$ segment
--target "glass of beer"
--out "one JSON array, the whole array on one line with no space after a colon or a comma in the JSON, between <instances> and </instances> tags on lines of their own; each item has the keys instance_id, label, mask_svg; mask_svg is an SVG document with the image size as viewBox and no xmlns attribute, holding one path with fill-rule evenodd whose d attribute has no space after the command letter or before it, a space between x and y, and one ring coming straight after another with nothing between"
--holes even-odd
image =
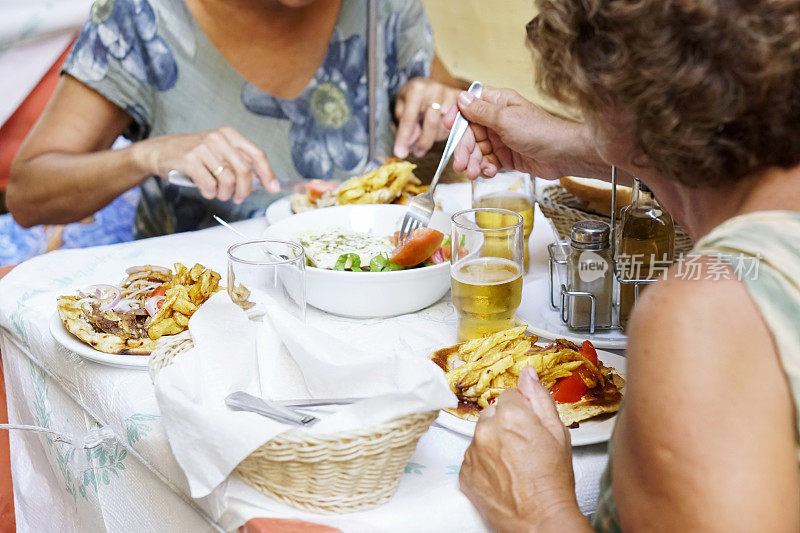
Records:
<instances>
[{"instance_id":1,"label":"glass of beer","mask_svg":"<svg viewBox=\"0 0 800 533\"><path fill-rule=\"evenodd\" d=\"M523 250L524 228L522 215L510 210L493 208L474 208L456 213L452 218L451 249L451 280L452 300L458 314L458 341L469 340L510 328L515 325L515 313L521 302L524 255ZM492 220L491 228L481 221Z\"/></svg>"},{"instance_id":2,"label":"glass of beer","mask_svg":"<svg viewBox=\"0 0 800 533\"><path fill-rule=\"evenodd\" d=\"M520 214L524 222L524 243L523 247L524 261L524 272L528 272L530 263L528 241L533 229L535 196L535 179L528 174L517 172L503 172L490 179L478 178L472 182L472 206L475 208L490 207L510 210ZM495 227L499 223L492 215L484 215L477 222L483 227Z\"/></svg>"}]
</instances>

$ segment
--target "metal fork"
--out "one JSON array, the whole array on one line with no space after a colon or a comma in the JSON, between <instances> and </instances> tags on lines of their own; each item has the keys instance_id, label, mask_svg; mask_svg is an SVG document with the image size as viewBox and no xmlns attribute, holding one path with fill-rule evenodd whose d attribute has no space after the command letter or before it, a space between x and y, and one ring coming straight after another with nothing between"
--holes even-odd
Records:
<instances>
[{"instance_id":1,"label":"metal fork","mask_svg":"<svg viewBox=\"0 0 800 533\"><path fill-rule=\"evenodd\" d=\"M447 140L441 159L430 185L427 191L414 197L409 203L402 222L398 243L402 242L414 231L422 226L427 227L435 208L433 196L435 188L443 170L446 166L467 129L469 122L458 112ZM484 86L478 81L474 81L469 87L468 92L478 99Z\"/></svg>"}]
</instances>

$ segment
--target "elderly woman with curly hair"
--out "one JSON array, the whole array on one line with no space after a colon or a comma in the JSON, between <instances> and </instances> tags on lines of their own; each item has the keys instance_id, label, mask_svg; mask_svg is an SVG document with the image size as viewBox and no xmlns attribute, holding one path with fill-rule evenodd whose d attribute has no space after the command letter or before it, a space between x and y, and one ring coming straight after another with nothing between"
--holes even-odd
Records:
<instances>
[{"instance_id":1,"label":"elderly woman with curly hair","mask_svg":"<svg viewBox=\"0 0 800 533\"><path fill-rule=\"evenodd\" d=\"M459 108L473 123L472 132L457 154L456 167L491 177L499 168L515 168L554 178L563 174L603 175L611 163L643 180L695 240L700 269L690 276L680 263L642 296L629 325L627 389L610 448L611 462L603 479L594 527L601 531L800 531L800 480L798 432L800 387L800 0L683 0L538 0L539 14L527 28L540 74L539 85L552 95L578 105L587 120L585 126L557 120L510 91L494 91L477 100L460 95ZM575 531L591 529L575 502L569 435L560 422L551 398L528 369L520 378L519 389L506 392L482 414L461 471L461 487L494 529L501 531ZM740 258L759 264L757 271L735 272Z\"/></svg>"}]
</instances>

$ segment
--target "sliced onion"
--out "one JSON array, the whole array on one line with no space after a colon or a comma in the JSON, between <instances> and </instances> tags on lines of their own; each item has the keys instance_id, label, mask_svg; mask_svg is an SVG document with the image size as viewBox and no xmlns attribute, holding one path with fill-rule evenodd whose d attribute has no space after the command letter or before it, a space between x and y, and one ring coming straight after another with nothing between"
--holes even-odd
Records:
<instances>
[{"instance_id":1,"label":"sliced onion","mask_svg":"<svg viewBox=\"0 0 800 533\"><path fill-rule=\"evenodd\" d=\"M97 285L92 285L82 290L78 291L79 297L83 300L93 300L100 301L102 304L99 310L108 310L118 303L121 297L120 289L114 286L107 284L95 284Z\"/></svg>"},{"instance_id":2,"label":"sliced onion","mask_svg":"<svg viewBox=\"0 0 800 533\"><path fill-rule=\"evenodd\" d=\"M99 298L98 293L102 295L102 292L107 291L114 292L118 290L117 288L112 285L108 284L96 284L85 288L84 290L78 292L83 292L89 295L93 294Z\"/></svg>"},{"instance_id":3,"label":"sliced onion","mask_svg":"<svg viewBox=\"0 0 800 533\"><path fill-rule=\"evenodd\" d=\"M120 289L112 285L106 284L95 284L97 285L92 285L78 292L82 299L95 299L101 301L102 303L100 310L104 311L112 308L118 303L121 297Z\"/></svg>"},{"instance_id":4,"label":"sliced onion","mask_svg":"<svg viewBox=\"0 0 800 533\"><path fill-rule=\"evenodd\" d=\"M441 248L435 251L428 260L435 264L440 264L444 262L445 261L444 254Z\"/></svg>"},{"instance_id":5,"label":"sliced onion","mask_svg":"<svg viewBox=\"0 0 800 533\"><path fill-rule=\"evenodd\" d=\"M138 304L134 301L128 298L120 300L117 304L112 307L113 311L118 312L128 312L138 307Z\"/></svg>"},{"instance_id":6,"label":"sliced onion","mask_svg":"<svg viewBox=\"0 0 800 533\"><path fill-rule=\"evenodd\" d=\"M114 288L114 292L111 298L100 306L99 310L104 311L108 310L113 308L120 302L121 296L119 289Z\"/></svg>"},{"instance_id":7,"label":"sliced onion","mask_svg":"<svg viewBox=\"0 0 800 533\"><path fill-rule=\"evenodd\" d=\"M158 304L166 300L166 296L162 295L158 295L150 297L145 300L145 308L147 312L151 317L155 315L158 311Z\"/></svg>"},{"instance_id":8,"label":"sliced onion","mask_svg":"<svg viewBox=\"0 0 800 533\"><path fill-rule=\"evenodd\" d=\"M140 288L133 291L127 295L128 298L132 298L146 292L151 292L161 285L163 283L150 283Z\"/></svg>"},{"instance_id":9,"label":"sliced onion","mask_svg":"<svg viewBox=\"0 0 800 533\"><path fill-rule=\"evenodd\" d=\"M171 270L165 267L150 265L138 265L136 266L132 266L124 271L128 274L133 274L139 272L146 271L159 272L165 274L170 274Z\"/></svg>"}]
</instances>

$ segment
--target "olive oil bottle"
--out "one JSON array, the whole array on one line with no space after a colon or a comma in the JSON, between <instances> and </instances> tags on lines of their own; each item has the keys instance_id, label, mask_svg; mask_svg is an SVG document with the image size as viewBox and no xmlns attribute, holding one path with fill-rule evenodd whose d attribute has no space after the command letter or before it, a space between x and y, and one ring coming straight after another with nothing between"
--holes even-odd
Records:
<instances>
[{"instance_id":1,"label":"olive oil bottle","mask_svg":"<svg viewBox=\"0 0 800 533\"><path fill-rule=\"evenodd\" d=\"M619 236L617 251L617 268L621 279L654 279L664 272L674 259L674 223L670 215L660 205L646 185L635 178L631 204L623 208L620 213ZM635 302L635 285L620 283L619 321L622 328L626 327ZM639 296L647 284L639 284Z\"/></svg>"}]
</instances>

